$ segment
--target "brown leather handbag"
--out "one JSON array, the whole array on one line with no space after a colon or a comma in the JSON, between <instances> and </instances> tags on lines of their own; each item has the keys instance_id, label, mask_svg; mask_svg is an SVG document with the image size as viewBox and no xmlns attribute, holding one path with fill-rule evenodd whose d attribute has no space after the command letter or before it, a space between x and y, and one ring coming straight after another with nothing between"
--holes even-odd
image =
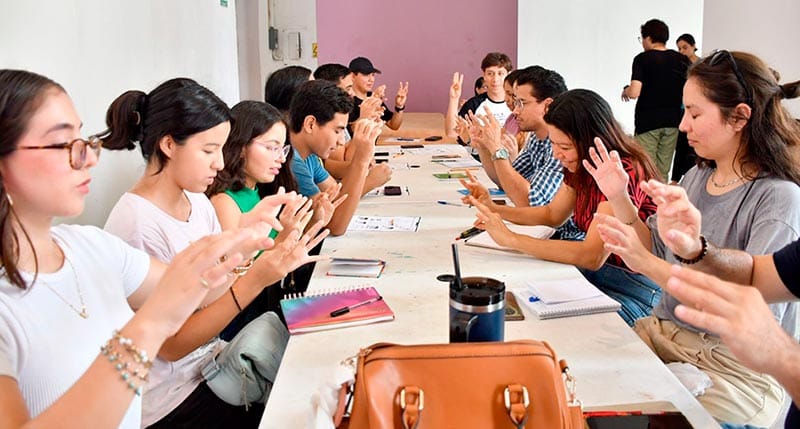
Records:
<instances>
[{"instance_id":1,"label":"brown leather handbag","mask_svg":"<svg viewBox=\"0 0 800 429\"><path fill-rule=\"evenodd\" d=\"M362 350L357 357L356 382L351 388L352 406L349 421L341 419L347 400L344 388L340 397L340 411L335 419L338 428L361 429L378 429L515 428L580 429L584 427L580 403L574 398L574 380L570 375L565 361L558 361L554 352L545 341L520 340L495 343L463 343L428 345L399 345L379 343Z\"/></svg>"}]
</instances>

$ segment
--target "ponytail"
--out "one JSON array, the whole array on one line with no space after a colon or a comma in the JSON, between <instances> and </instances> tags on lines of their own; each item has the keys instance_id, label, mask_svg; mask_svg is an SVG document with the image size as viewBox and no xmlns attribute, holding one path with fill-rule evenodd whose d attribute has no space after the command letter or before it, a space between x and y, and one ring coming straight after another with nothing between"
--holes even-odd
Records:
<instances>
[{"instance_id":1,"label":"ponytail","mask_svg":"<svg viewBox=\"0 0 800 429\"><path fill-rule=\"evenodd\" d=\"M124 93L115 99L109 107L106 115L107 133L102 136L104 148L112 150L132 150L136 147L134 143L142 141L143 127L143 119L145 116L145 105L147 96L144 92L136 90L132 90Z\"/></svg>"}]
</instances>

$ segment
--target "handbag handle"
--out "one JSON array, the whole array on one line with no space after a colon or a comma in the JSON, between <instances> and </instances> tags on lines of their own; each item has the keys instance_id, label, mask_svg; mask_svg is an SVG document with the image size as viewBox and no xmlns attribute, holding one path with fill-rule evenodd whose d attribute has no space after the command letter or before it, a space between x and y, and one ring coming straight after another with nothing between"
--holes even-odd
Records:
<instances>
[{"instance_id":1,"label":"handbag handle","mask_svg":"<svg viewBox=\"0 0 800 429\"><path fill-rule=\"evenodd\" d=\"M529 393L525 386L518 384L513 384L507 386L504 390L504 402L510 419L517 429L524 429L529 417L528 410L530 403ZM400 391L400 397L401 417L404 429L416 429L421 419L421 412L424 408L424 391L417 386L405 386Z\"/></svg>"},{"instance_id":2,"label":"handbag handle","mask_svg":"<svg viewBox=\"0 0 800 429\"><path fill-rule=\"evenodd\" d=\"M518 384L513 384L507 386L504 390L504 403L510 419L517 429L523 429L528 421L528 409L530 402L529 392L525 386Z\"/></svg>"},{"instance_id":3,"label":"handbag handle","mask_svg":"<svg viewBox=\"0 0 800 429\"><path fill-rule=\"evenodd\" d=\"M416 429L419 424L421 416L421 412L424 408L424 391L417 386L405 386L400 392L400 398L401 416L404 427L404 429Z\"/></svg>"}]
</instances>

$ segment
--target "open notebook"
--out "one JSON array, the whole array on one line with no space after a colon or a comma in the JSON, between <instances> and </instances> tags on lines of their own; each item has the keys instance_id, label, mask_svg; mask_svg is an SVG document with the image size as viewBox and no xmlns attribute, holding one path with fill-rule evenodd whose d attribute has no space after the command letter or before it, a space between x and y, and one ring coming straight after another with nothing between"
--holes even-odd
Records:
<instances>
[{"instance_id":1,"label":"open notebook","mask_svg":"<svg viewBox=\"0 0 800 429\"><path fill-rule=\"evenodd\" d=\"M621 307L620 303L606 295L583 277L577 277L569 279L542 281L530 281L524 289L518 289L514 291L521 302L536 314L539 319L575 316L606 312L617 312Z\"/></svg>"},{"instance_id":2,"label":"open notebook","mask_svg":"<svg viewBox=\"0 0 800 429\"><path fill-rule=\"evenodd\" d=\"M381 297L377 290L371 286L321 291L315 294L293 299L285 299L280 302L290 333L295 334L347 327L393 320L395 315L383 299L377 301L369 302ZM331 313L346 307L353 307L349 312L332 318ZM369 304L357 306L355 305L370 302Z\"/></svg>"},{"instance_id":3,"label":"open notebook","mask_svg":"<svg viewBox=\"0 0 800 429\"><path fill-rule=\"evenodd\" d=\"M507 224L507 227L513 232L530 236L541 239L547 239L551 237L555 231L552 227L541 225L529 226L525 225ZM516 250L504 247L495 242L488 233L484 232L465 240L465 245L508 251L517 252Z\"/></svg>"},{"instance_id":4,"label":"open notebook","mask_svg":"<svg viewBox=\"0 0 800 429\"><path fill-rule=\"evenodd\" d=\"M331 266L326 275L332 276L365 277L378 278L383 271L386 265L385 261L377 259L340 258L332 258L330 262Z\"/></svg>"}]
</instances>

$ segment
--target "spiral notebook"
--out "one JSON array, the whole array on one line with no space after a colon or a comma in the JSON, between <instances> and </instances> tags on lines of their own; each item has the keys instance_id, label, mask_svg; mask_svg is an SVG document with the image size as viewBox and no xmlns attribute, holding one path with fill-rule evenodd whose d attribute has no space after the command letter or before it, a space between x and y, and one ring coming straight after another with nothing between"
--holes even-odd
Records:
<instances>
[{"instance_id":1,"label":"spiral notebook","mask_svg":"<svg viewBox=\"0 0 800 429\"><path fill-rule=\"evenodd\" d=\"M620 303L609 297L584 278L580 277L571 279L529 282L524 289L518 289L514 291L520 301L532 311L540 319L545 319L576 316L607 312L617 312L621 307Z\"/></svg>"},{"instance_id":2,"label":"spiral notebook","mask_svg":"<svg viewBox=\"0 0 800 429\"><path fill-rule=\"evenodd\" d=\"M300 298L280 300L280 302L290 333L296 334L361 325L394 320L394 314L375 288L371 286L341 289L325 290ZM348 312L339 316L332 317L330 313L347 307L351 308Z\"/></svg>"}]
</instances>

